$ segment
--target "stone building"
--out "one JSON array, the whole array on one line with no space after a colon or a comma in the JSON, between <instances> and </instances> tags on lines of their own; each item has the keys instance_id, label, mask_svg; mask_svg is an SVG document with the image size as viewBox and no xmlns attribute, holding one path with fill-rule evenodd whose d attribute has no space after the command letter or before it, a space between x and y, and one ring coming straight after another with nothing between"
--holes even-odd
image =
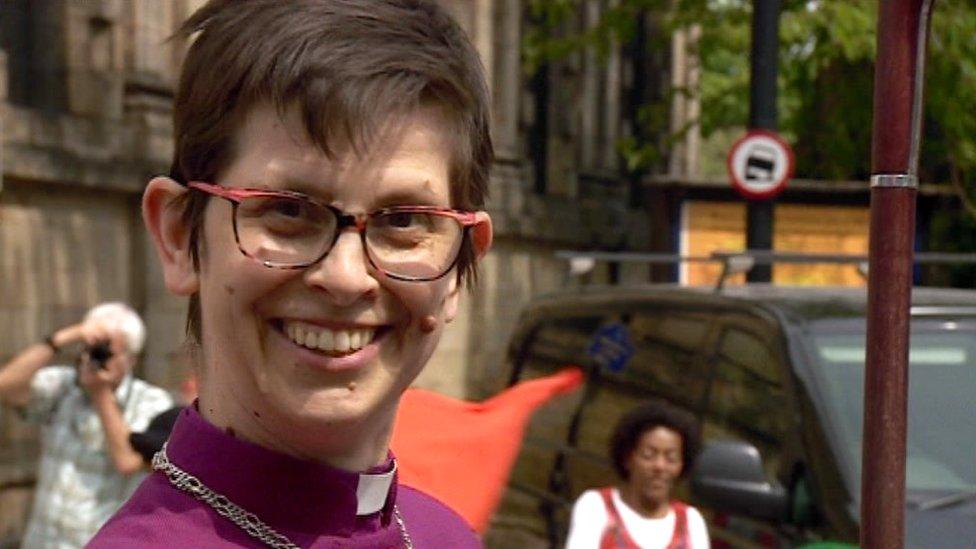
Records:
<instances>
[{"instance_id":1,"label":"stone building","mask_svg":"<svg viewBox=\"0 0 976 549\"><path fill-rule=\"evenodd\" d=\"M180 376L176 369L184 304L166 295L140 219L140 190L149 176L166 171L172 146L169 117L174 73L181 44L162 44L174 26L193 6L191 2L123 1L5 0L0 7L0 29L2 101L2 186L0 190L0 362L57 328L78 320L91 305L104 300L127 300L145 315L150 329L146 358L141 374L159 384L172 385ZM0 547L19 537L30 497L37 451L36 433L22 424L11 410L0 410Z\"/></svg>"},{"instance_id":2,"label":"stone building","mask_svg":"<svg viewBox=\"0 0 976 549\"><path fill-rule=\"evenodd\" d=\"M170 115L174 81L185 44L165 39L203 0L4 0L0 8L0 105L3 134L0 189L0 360L81 316L94 302L119 299L133 304L146 318L150 335L139 375L173 389L187 372L181 352L185 302L167 295L138 210L142 187L151 176L167 171L172 148ZM655 57L642 47L614 49L606 59L586 52L525 75L519 50L529 18L526 0L442 0L470 34L486 66L493 94L494 134L497 155L488 204L496 226L496 246L481 266L479 286L463 298L462 310L418 384L453 395L479 396L494 383L506 339L524 301L562 284L566 267L551 254L559 248L648 249L651 231L638 184L624 177L615 143L632 130L637 102L663 95L665 54ZM29 496L37 448L35 434L6 409L0 413L0 547L17 536ZM584 4L584 24L593 23L606 1L590 0ZM596 277L641 278L647 274L639 269L596 273Z\"/></svg>"}]
</instances>

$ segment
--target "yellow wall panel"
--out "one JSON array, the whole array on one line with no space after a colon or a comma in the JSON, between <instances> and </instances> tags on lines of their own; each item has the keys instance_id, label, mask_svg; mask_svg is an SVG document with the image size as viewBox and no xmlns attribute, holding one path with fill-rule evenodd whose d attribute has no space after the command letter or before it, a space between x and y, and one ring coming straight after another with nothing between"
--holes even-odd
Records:
<instances>
[{"instance_id":1,"label":"yellow wall panel","mask_svg":"<svg viewBox=\"0 0 976 549\"><path fill-rule=\"evenodd\" d=\"M869 211L868 207L794 204L777 204L774 211L774 250L786 252L858 254L868 254ZM716 251L740 251L745 249L746 206L744 202L686 201L683 209L681 236L681 253L687 255L708 255ZM866 283L855 265L783 265L773 266L773 281L779 285L821 285L862 286ZM713 285L721 273L720 265L692 263L682 266L681 282L691 285ZM738 275L727 280L729 284L745 284L745 275Z\"/></svg>"}]
</instances>

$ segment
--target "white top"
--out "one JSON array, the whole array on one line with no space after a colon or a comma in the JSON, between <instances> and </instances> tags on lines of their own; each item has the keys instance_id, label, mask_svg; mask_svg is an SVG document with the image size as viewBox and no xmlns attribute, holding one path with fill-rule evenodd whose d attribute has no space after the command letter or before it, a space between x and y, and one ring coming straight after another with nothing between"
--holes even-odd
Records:
<instances>
[{"instance_id":1,"label":"white top","mask_svg":"<svg viewBox=\"0 0 976 549\"><path fill-rule=\"evenodd\" d=\"M603 499L597 490L587 490L576 501L573 508L566 549L594 549L598 548L609 518ZM621 499L618 489L612 488L612 500L629 535L642 549L665 549L670 542L674 533L676 515L672 509L664 518L645 518L632 509ZM687 506L687 515L690 549L709 549L710 543L707 529L704 519L694 507Z\"/></svg>"}]
</instances>

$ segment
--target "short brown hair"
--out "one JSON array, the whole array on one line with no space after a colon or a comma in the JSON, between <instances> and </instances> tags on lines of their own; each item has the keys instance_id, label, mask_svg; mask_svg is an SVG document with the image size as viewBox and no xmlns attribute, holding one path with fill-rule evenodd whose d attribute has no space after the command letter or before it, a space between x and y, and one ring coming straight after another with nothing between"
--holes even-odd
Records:
<instances>
[{"instance_id":1,"label":"short brown hair","mask_svg":"<svg viewBox=\"0 0 976 549\"><path fill-rule=\"evenodd\" d=\"M489 131L490 107L484 73L476 50L450 15L432 0L211 0L185 22L176 36L195 39L186 56L176 94L174 113L175 148L170 177L182 184L192 180L215 181L234 159L235 137L249 111L260 103L269 103L281 113L296 106L309 139L332 159L347 144L356 152L364 150L392 117L410 114L422 106L433 105L444 112L453 151L450 169L452 207L469 210L484 209L493 152ZM199 237L208 196L189 192L183 206L183 220L190 229L191 251L195 267L199 268ZM465 241L458 262L458 279L470 282L475 275L472 243ZM199 299L192 296L186 331L197 341L200 337Z\"/></svg>"}]
</instances>

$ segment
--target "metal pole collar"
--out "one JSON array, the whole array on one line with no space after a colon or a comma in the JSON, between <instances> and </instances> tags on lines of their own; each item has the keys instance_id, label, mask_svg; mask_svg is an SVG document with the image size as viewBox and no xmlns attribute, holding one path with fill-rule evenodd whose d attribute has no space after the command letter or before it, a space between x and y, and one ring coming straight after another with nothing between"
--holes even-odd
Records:
<instances>
[{"instance_id":1,"label":"metal pole collar","mask_svg":"<svg viewBox=\"0 0 976 549\"><path fill-rule=\"evenodd\" d=\"M876 174L871 176L870 185L871 188L905 188L917 190L919 186L917 175L901 174Z\"/></svg>"}]
</instances>

